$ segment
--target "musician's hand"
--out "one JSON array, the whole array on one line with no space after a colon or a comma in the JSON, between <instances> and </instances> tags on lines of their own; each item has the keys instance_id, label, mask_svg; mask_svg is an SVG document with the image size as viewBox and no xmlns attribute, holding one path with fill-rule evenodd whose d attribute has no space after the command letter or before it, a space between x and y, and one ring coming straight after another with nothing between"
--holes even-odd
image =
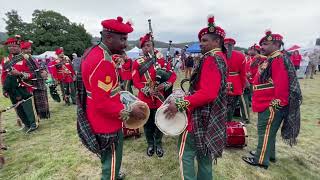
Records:
<instances>
[{"instance_id":1,"label":"musician's hand","mask_svg":"<svg viewBox=\"0 0 320 180\"><path fill-rule=\"evenodd\" d=\"M156 89L150 88L149 92L150 96L156 96L158 93L158 91L154 90Z\"/></svg>"},{"instance_id":2,"label":"musician's hand","mask_svg":"<svg viewBox=\"0 0 320 180\"><path fill-rule=\"evenodd\" d=\"M157 90L159 91L163 91L165 89L165 85L166 84L162 83L161 84L157 86Z\"/></svg>"},{"instance_id":3,"label":"musician's hand","mask_svg":"<svg viewBox=\"0 0 320 180\"><path fill-rule=\"evenodd\" d=\"M134 105L136 106L132 106L132 111L130 112L130 116L135 117L139 119L141 119L145 118L145 113L144 113L146 108L148 108L144 105Z\"/></svg>"},{"instance_id":4,"label":"musician's hand","mask_svg":"<svg viewBox=\"0 0 320 180\"><path fill-rule=\"evenodd\" d=\"M21 96L17 96L16 99L17 100L19 101L23 98Z\"/></svg>"},{"instance_id":5,"label":"musician's hand","mask_svg":"<svg viewBox=\"0 0 320 180\"><path fill-rule=\"evenodd\" d=\"M167 119L171 119L175 117L175 116L178 111L178 110L175 104L174 100L171 100L169 103L169 105L165 111L164 112L165 116Z\"/></svg>"},{"instance_id":6,"label":"musician's hand","mask_svg":"<svg viewBox=\"0 0 320 180\"><path fill-rule=\"evenodd\" d=\"M14 76L20 76L23 74L21 72L16 70L17 69L14 69L10 71L10 74Z\"/></svg>"}]
</instances>

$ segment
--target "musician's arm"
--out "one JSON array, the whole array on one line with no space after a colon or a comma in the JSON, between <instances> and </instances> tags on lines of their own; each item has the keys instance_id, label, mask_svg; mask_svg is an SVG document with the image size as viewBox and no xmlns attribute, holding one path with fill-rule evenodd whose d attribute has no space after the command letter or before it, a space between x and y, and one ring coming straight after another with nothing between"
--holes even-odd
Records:
<instances>
[{"instance_id":1,"label":"musician's arm","mask_svg":"<svg viewBox=\"0 0 320 180\"><path fill-rule=\"evenodd\" d=\"M98 66L96 70L90 76L91 92L91 96L93 103L94 108L105 114L107 116L112 117L116 119L120 117L123 112L127 111L129 114L130 108L131 107L125 107L120 100L119 96L111 96L111 92L116 81L112 81L117 77L114 77L114 71L113 67L111 63L103 60ZM111 81L106 83L106 79L111 79Z\"/></svg>"},{"instance_id":2,"label":"musician's arm","mask_svg":"<svg viewBox=\"0 0 320 180\"><path fill-rule=\"evenodd\" d=\"M220 87L221 76L216 64L215 63L213 59L213 57L209 57L209 58L205 60L201 70L201 73L199 83L199 89L193 94L184 98L185 101L189 103L190 104L186 107L190 110L207 104L215 100L218 95Z\"/></svg>"},{"instance_id":3,"label":"musician's arm","mask_svg":"<svg viewBox=\"0 0 320 180\"><path fill-rule=\"evenodd\" d=\"M146 95L148 96L149 94L149 88L146 84L142 83L141 77L139 73L139 65L137 61L136 60L133 64L132 70L133 70L132 74L132 78L134 87L138 89L138 90L142 92Z\"/></svg>"},{"instance_id":4,"label":"musician's arm","mask_svg":"<svg viewBox=\"0 0 320 180\"><path fill-rule=\"evenodd\" d=\"M172 70L170 63L167 63L166 71L167 69L167 71L171 71L172 73L170 77L167 82L172 84L173 85L176 80L177 77L175 72L173 71Z\"/></svg>"}]
</instances>

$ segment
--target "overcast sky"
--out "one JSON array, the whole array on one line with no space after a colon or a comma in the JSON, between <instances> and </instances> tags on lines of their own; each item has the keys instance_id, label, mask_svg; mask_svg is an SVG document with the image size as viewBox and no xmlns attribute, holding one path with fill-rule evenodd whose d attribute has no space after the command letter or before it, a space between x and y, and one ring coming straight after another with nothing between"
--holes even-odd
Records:
<instances>
[{"instance_id":1,"label":"overcast sky","mask_svg":"<svg viewBox=\"0 0 320 180\"><path fill-rule=\"evenodd\" d=\"M1 19L5 17L5 12L15 9L25 22L31 22L32 12L36 9L43 9L56 11L67 17L70 21L84 24L88 32L94 36L99 36L99 32L101 28L100 22L105 19L114 18L118 16L123 16L124 20L132 19L134 24L134 32L129 35L129 39L135 40L148 31L148 24L147 19L151 18L155 37L155 39L167 42L169 40L176 42L196 41L198 31L207 25L206 20L208 14L213 14L216 20L216 24L222 27L227 33L227 37L235 38L238 46L246 47L257 42L263 36L266 29L270 29L274 32L282 34L287 47L293 44L298 44L304 46L314 43L316 38L320 36L320 0L218 0L117 0L113 1L109 0L47 0L0 0L0 31L5 31L5 22Z\"/></svg>"}]
</instances>

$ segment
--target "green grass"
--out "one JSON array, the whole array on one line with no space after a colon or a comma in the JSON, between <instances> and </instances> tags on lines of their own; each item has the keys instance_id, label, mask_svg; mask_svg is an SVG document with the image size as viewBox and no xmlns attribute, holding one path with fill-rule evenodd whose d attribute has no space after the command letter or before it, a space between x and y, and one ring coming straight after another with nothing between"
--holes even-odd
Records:
<instances>
[{"instance_id":1,"label":"green grass","mask_svg":"<svg viewBox=\"0 0 320 180\"><path fill-rule=\"evenodd\" d=\"M51 120L41 121L40 130L28 135L16 130L19 128L15 125L16 116L13 110L3 114L4 124L9 133L5 134L5 143L11 148L5 152L6 164L4 168L0 170L0 179L99 179L101 170L99 159L86 150L81 144L76 133L76 123L75 106L66 106L61 103L54 102L50 99ZM278 162L270 165L268 170L248 166L241 160L241 156L247 154L249 150L254 149L257 143L256 124L256 114L253 114L253 123L248 126L249 141L248 146L243 149L225 149L222 159L218 159L218 164L214 166L215 179L311 179L320 179L320 150L320 124L317 123L320 121L320 80L320 76L317 75L315 80L300 80L303 91L304 101L302 107L302 126L298 145L292 148L283 143L278 135L277 147L276 145ZM177 137L163 137L163 143L165 150L165 156L160 159L156 157L149 158L145 154L146 145L144 137L137 139L125 139L122 169L127 173L127 179L141 179L150 180L163 179L168 180L180 179L179 172L177 145ZM7 98L0 97L0 107L5 107L11 105Z\"/></svg>"}]
</instances>

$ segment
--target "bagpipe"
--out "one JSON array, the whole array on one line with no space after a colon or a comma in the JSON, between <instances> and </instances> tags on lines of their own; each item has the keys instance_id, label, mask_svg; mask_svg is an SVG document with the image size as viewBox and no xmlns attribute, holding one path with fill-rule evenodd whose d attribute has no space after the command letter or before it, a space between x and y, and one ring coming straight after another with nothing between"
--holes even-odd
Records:
<instances>
[{"instance_id":1,"label":"bagpipe","mask_svg":"<svg viewBox=\"0 0 320 180\"><path fill-rule=\"evenodd\" d=\"M155 65L156 75L156 81L154 82L149 82L149 87L155 90L157 90L157 86L168 81L172 74L172 71L166 69L167 65L168 62L166 60L164 65L162 68L157 62L157 58L154 49L152 49L151 53L148 53L148 56L149 60L144 63L139 70L139 75L142 76L147 72L150 66ZM149 27L149 32L151 39L152 44L154 45L154 40L152 27L151 23L151 19L148 19ZM171 88L171 92L167 92L167 94L165 90L165 97L156 97L159 99L163 102L167 96L168 96L172 93L172 89ZM171 42L170 45L171 47Z\"/></svg>"}]
</instances>

